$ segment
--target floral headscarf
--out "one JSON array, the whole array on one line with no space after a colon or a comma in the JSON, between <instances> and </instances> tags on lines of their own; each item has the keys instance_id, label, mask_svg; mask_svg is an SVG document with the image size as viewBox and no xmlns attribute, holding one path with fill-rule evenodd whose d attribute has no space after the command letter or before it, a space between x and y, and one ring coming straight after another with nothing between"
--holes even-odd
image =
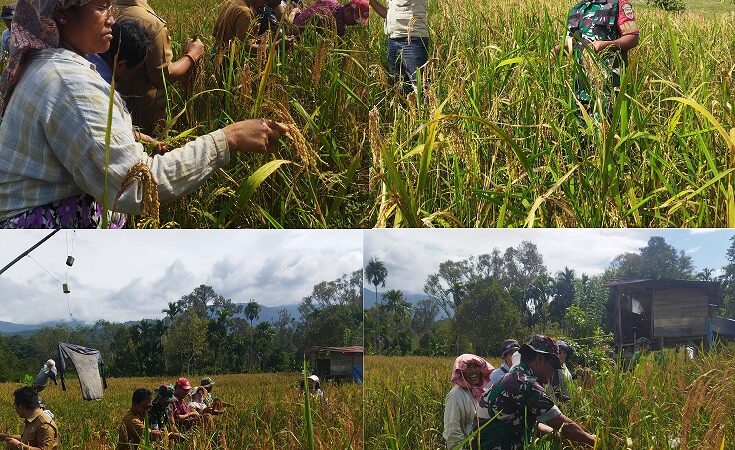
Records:
<instances>
[{"instance_id":1,"label":"floral headscarf","mask_svg":"<svg viewBox=\"0 0 735 450\"><path fill-rule=\"evenodd\" d=\"M9 41L10 52L8 65L0 80L0 119L3 116L11 95L24 70L28 53L35 50L58 47L60 43L59 31L53 16L56 9L64 9L74 6L83 6L91 0L18 0L12 24L12 29Z\"/></svg>"},{"instance_id":2,"label":"floral headscarf","mask_svg":"<svg viewBox=\"0 0 735 450\"><path fill-rule=\"evenodd\" d=\"M490 379L491 372L495 369L481 357L471 354L462 354L456 358L452 371L451 378L452 383L470 392L475 400L479 400L482 396L485 386ZM463 372L468 365L474 363L480 366L481 383L476 386L471 385L464 379Z\"/></svg>"}]
</instances>

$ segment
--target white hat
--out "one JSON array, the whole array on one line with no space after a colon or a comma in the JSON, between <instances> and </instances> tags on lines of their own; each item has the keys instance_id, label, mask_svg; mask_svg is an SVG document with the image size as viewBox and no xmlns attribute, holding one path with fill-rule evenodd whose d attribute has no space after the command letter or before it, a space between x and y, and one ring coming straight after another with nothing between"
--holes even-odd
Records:
<instances>
[{"instance_id":1,"label":"white hat","mask_svg":"<svg viewBox=\"0 0 735 450\"><path fill-rule=\"evenodd\" d=\"M50 359L44 364L49 367L54 367L55 365L55 361L52 359Z\"/></svg>"},{"instance_id":2,"label":"white hat","mask_svg":"<svg viewBox=\"0 0 735 450\"><path fill-rule=\"evenodd\" d=\"M314 375L311 375L307 378L310 380L312 380L318 383L320 382L320 380L318 376Z\"/></svg>"}]
</instances>

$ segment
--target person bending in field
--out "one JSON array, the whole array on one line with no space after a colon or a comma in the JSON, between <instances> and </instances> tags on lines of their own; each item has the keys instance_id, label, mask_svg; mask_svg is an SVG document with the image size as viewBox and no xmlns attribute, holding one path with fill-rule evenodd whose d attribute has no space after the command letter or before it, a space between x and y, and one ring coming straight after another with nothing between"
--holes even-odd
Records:
<instances>
[{"instance_id":1,"label":"person bending in field","mask_svg":"<svg viewBox=\"0 0 735 450\"><path fill-rule=\"evenodd\" d=\"M123 84L131 78L136 70L140 68L151 46L149 38L142 26L138 22L131 20L123 20L112 24L112 39L109 49L103 53L89 53L84 57L95 65L95 69L107 83L111 83L114 74L116 85ZM163 154L165 147L163 143L140 131L133 132L137 141L145 145L152 144L154 150L153 154Z\"/></svg>"},{"instance_id":2,"label":"person bending in field","mask_svg":"<svg viewBox=\"0 0 735 450\"><path fill-rule=\"evenodd\" d=\"M503 364L492 372L489 380L485 386L486 391L490 389L508 373L513 365L513 355L520 349L520 345L516 339L506 339L501 346L501 357L504 361Z\"/></svg>"},{"instance_id":3,"label":"person bending in field","mask_svg":"<svg viewBox=\"0 0 735 450\"><path fill-rule=\"evenodd\" d=\"M142 26L151 41L151 46L142 67L135 71L120 84L118 90L126 100L135 125L141 128L145 133L153 135L155 130L164 124L167 102L164 86L182 79L190 73L204 54L204 46L199 39L191 40L187 43L185 52L180 59L174 61L171 45L171 40L166 22L155 13L146 0L115 0L117 11L115 20L134 20Z\"/></svg>"},{"instance_id":4,"label":"person bending in field","mask_svg":"<svg viewBox=\"0 0 735 450\"><path fill-rule=\"evenodd\" d=\"M369 13L369 8L367 0L352 0L344 4L337 0L317 0L312 4L306 8L294 18L293 26L293 33L298 34L304 30L308 23L314 23L319 29L334 30L339 36L343 36L347 26L367 24Z\"/></svg>"},{"instance_id":5,"label":"person bending in field","mask_svg":"<svg viewBox=\"0 0 735 450\"><path fill-rule=\"evenodd\" d=\"M639 30L631 3L627 0L581 0L571 8L568 15L565 45L566 50L572 53L576 61L575 97L591 116L598 120L600 119L592 94L596 87L602 90L602 104L604 113L610 120L614 106L614 98L613 91L619 91L621 70L627 62L628 51L636 47L639 42ZM599 63L592 58L588 52L599 54Z\"/></svg>"},{"instance_id":6,"label":"person bending in field","mask_svg":"<svg viewBox=\"0 0 735 450\"><path fill-rule=\"evenodd\" d=\"M151 431L155 431L174 439L178 439L182 437L170 413L169 406L175 399L174 394L174 387L171 385L161 385L156 391L156 396L148 413L148 420Z\"/></svg>"},{"instance_id":7,"label":"person bending in field","mask_svg":"<svg viewBox=\"0 0 735 450\"><path fill-rule=\"evenodd\" d=\"M386 8L379 0L369 0L369 4L378 15L385 19L384 30L387 37L387 54L388 70L390 74L402 83L403 91L406 95L417 88L418 82L418 73L424 68L428 61L429 53L428 0L389 0Z\"/></svg>"},{"instance_id":8,"label":"person bending in field","mask_svg":"<svg viewBox=\"0 0 735 450\"><path fill-rule=\"evenodd\" d=\"M457 357L454 363L451 374L451 381L454 385L445 397L444 424L443 437L449 450L454 449L469 436L477 422L478 403L483 393L485 385L489 380L494 368L482 358L471 354L464 354Z\"/></svg>"},{"instance_id":9,"label":"person bending in field","mask_svg":"<svg viewBox=\"0 0 735 450\"><path fill-rule=\"evenodd\" d=\"M219 398L213 396L213 390L216 383L209 377L205 377L201 379L200 385L205 388L206 392L203 398L203 403L208 407L212 409L212 413L216 415L221 414L226 407L232 407L235 405L223 401Z\"/></svg>"},{"instance_id":10,"label":"person bending in field","mask_svg":"<svg viewBox=\"0 0 735 450\"><path fill-rule=\"evenodd\" d=\"M45 414L39 406L39 400L37 394L33 388L28 387L24 387L14 391L14 404L16 412L20 418L24 419L24 429L22 435L14 435L0 434L0 441L5 441L9 450L59 450L60 446L60 437L57 426L53 420Z\"/></svg>"},{"instance_id":11,"label":"person bending in field","mask_svg":"<svg viewBox=\"0 0 735 450\"><path fill-rule=\"evenodd\" d=\"M153 406L153 395L151 391L145 388L138 388L133 392L131 407L123 418L118 432L119 438L116 450L133 450L138 449L144 434L144 428L145 418ZM159 429L150 429L151 440L160 440L164 432Z\"/></svg>"},{"instance_id":12,"label":"person bending in field","mask_svg":"<svg viewBox=\"0 0 735 450\"><path fill-rule=\"evenodd\" d=\"M235 152L267 152L276 145L281 134L289 130L285 125L265 119L240 121L200 137L153 160L136 140L130 115L122 100L83 57L90 53L103 53L109 50L114 22L112 0L19 0L10 37L11 52L8 65L0 80L0 196L0 228L96 228L107 222L109 216L103 217L103 204L113 205L117 213L108 226L112 228L124 226L125 214L141 214L147 193L138 171L144 171L153 179L161 204L184 196L199 186L216 170L227 165ZM122 189L126 180L133 181Z\"/></svg>"},{"instance_id":13,"label":"person bending in field","mask_svg":"<svg viewBox=\"0 0 735 450\"><path fill-rule=\"evenodd\" d=\"M519 351L521 358L521 363L512 368L508 374L490 390L485 393L479 403L479 407L486 410L482 416L492 419L482 430L477 438L472 440L474 449L489 450L512 450L521 449L531 441L538 424L544 424L559 432L562 438L592 446L597 439L572 420L564 416L544 389L544 385L548 384L555 371L562 368L557 344L549 336L535 335L528 344L522 345Z\"/></svg>"},{"instance_id":14,"label":"person bending in field","mask_svg":"<svg viewBox=\"0 0 735 450\"><path fill-rule=\"evenodd\" d=\"M174 386L174 399L169 406L169 411L178 428L184 431L194 428L202 422L202 418L198 411L190 409L186 400L185 400L191 389L190 380L183 378L178 378Z\"/></svg>"},{"instance_id":15,"label":"person bending in field","mask_svg":"<svg viewBox=\"0 0 735 450\"><path fill-rule=\"evenodd\" d=\"M261 27L258 12L268 4L275 5L275 0L228 0L221 4L216 22L214 27L213 34L218 51L228 55L231 42L236 40L241 42L247 47L247 51L251 54L255 53L260 47L258 36ZM276 39L275 46L280 45L280 39L285 39L289 46L293 38L286 37ZM280 22L280 15L276 19Z\"/></svg>"},{"instance_id":16,"label":"person bending in field","mask_svg":"<svg viewBox=\"0 0 735 450\"><path fill-rule=\"evenodd\" d=\"M555 372L550 382L550 386L555 399L559 402L567 402L570 398L570 388L573 376L566 363L570 361L573 355L573 350L570 345L563 341L558 341L557 343L559 350L559 357L562 367L562 368Z\"/></svg>"}]
</instances>

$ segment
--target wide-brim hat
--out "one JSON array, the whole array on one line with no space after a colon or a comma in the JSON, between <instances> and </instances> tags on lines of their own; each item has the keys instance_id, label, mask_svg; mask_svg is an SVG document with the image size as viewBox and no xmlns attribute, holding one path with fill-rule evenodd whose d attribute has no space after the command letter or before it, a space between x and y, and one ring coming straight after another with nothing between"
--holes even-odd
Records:
<instances>
[{"instance_id":1,"label":"wide-brim hat","mask_svg":"<svg viewBox=\"0 0 735 450\"><path fill-rule=\"evenodd\" d=\"M7 20L11 20L14 18L14 14L16 5L14 4L9 4L7 5L3 5L1 10L0 11L0 19Z\"/></svg>"},{"instance_id":2,"label":"wide-brim hat","mask_svg":"<svg viewBox=\"0 0 735 450\"><path fill-rule=\"evenodd\" d=\"M509 339L504 341L501 347L501 357L505 357L506 354L514 352L519 350L520 349L520 345L518 341L514 339Z\"/></svg>"},{"instance_id":3,"label":"wide-brim hat","mask_svg":"<svg viewBox=\"0 0 735 450\"><path fill-rule=\"evenodd\" d=\"M557 345L560 351L563 351L567 354L567 358L570 359L573 357L573 352L574 354L573 348L567 342L563 341L557 341Z\"/></svg>"},{"instance_id":4,"label":"wide-brim hat","mask_svg":"<svg viewBox=\"0 0 735 450\"><path fill-rule=\"evenodd\" d=\"M320 380L318 376L314 375L311 375L307 378L310 380L312 380L318 383L320 382Z\"/></svg>"},{"instance_id":5,"label":"wide-brim hat","mask_svg":"<svg viewBox=\"0 0 735 450\"><path fill-rule=\"evenodd\" d=\"M174 401L174 390L173 385L167 385L163 384L156 390L157 396L162 398L169 403Z\"/></svg>"},{"instance_id":6,"label":"wide-brim hat","mask_svg":"<svg viewBox=\"0 0 735 450\"><path fill-rule=\"evenodd\" d=\"M552 338L544 335L534 335L530 341L520 347L521 354L531 351L538 353L546 354L551 356L550 360L552 361L556 369L561 369L562 365L559 356L559 351L558 346Z\"/></svg>"},{"instance_id":7,"label":"wide-brim hat","mask_svg":"<svg viewBox=\"0 0 735 450\"><path fill-rule=\"evenodd\" d=\"M206 388L209 388L215 385L215 382L209 377L204 377L206 378L202 378L200 382L200 385Z\"/></svg>"}]
</instances>

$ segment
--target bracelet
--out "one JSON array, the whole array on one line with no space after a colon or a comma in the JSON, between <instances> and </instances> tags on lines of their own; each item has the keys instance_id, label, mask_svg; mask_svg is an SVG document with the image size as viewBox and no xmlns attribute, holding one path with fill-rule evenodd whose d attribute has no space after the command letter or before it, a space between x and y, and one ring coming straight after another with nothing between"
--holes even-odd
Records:
<instances>
[{"instance_id":1,"label":"bracelet","mask_svg":"<svg viewBox=\"0 0 735 450\"><path fill-rule=\"evenodd\" d=\"M189 58L192 64L192 66L195 66L197 62L190 54L186 53L182 56Z\"/></svg>"}]
</instances>

